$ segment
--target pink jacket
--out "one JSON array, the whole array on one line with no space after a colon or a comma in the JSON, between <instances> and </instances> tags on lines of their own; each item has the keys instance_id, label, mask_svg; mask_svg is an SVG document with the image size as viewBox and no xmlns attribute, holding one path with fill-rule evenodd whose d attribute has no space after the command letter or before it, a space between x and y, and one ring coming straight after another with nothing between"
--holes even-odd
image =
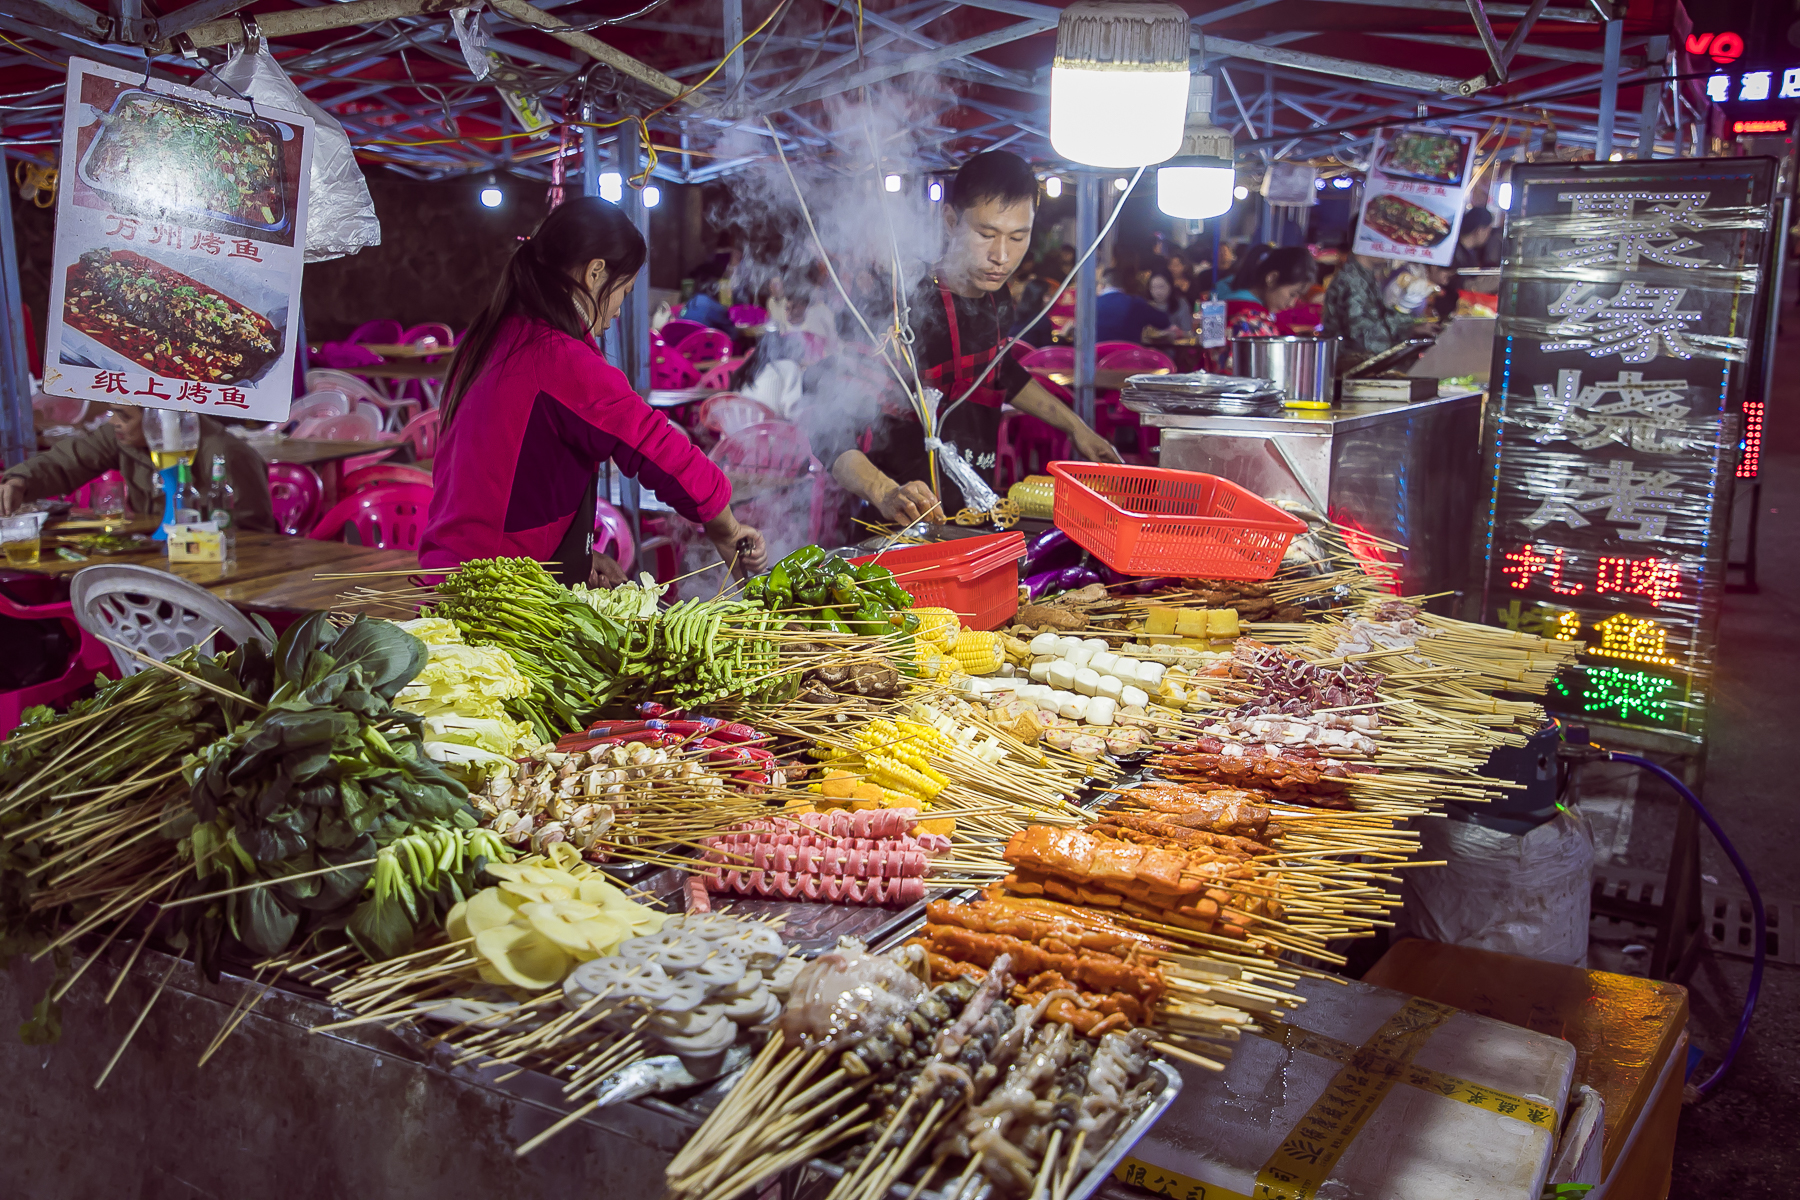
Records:
<instances>
[{"instance_id":1,"label":"pink jacket","mask_svg":"<svg viewBox=\"0 0 1800 1200\"><path fill-rule=\"evenodd\" d=\"M453 567L467 560L503 556L551 560L574 520L593 521L593 514L578 512L601 462L609 459L689 520L703 524L728 507L732 487L720 469L632 390L621 371L607 363L591 339L578 340L537 322L513 317L503 326L488 364L466 393L440 438L434 471L436 488L420 550L420 563L427 568Z\"/></svg>"}]
</instances>

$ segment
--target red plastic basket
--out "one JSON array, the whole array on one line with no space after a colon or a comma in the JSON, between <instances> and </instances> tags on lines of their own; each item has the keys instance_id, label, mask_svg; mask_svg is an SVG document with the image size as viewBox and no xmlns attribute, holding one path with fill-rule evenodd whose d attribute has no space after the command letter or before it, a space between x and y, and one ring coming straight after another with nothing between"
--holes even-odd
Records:
<instances>
[{"instance_id":1,"label":"red plastic basket","mask_svg":"<svg viewBox=\"0 0 1800 1200\"><path fill-rule=\"evenodd\" d=\"M1229 480L1206 474L1159 468L1066 461L1050 463L1049 470L1055 478L1054 523L1118 573L1249 580L1273 577L1293 536L1306 530L1306 524Z\"/></svg>"},{"instance_id":2,"label":"red plastic basket","mask_svg":"<svg viewBox=\"0 0 1800 1200\"><path fill-rule=\"evenodd\" d=\"M965 627L980 630L994 630L1010 619L1018 610L1018 563L1026 551L1023 533L1010 532L943 542L900 547L875 555L850 559L855 564L876 561L893 572L899 585L913 596L920 607L946 607L957 614Z\"/></svg>"}]
</instances>

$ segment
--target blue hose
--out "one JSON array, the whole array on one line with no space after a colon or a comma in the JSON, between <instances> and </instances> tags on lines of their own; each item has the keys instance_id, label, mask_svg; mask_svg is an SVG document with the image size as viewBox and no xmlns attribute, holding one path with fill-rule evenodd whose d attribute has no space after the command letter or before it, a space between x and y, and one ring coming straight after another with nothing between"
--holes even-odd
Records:
<instances>
[{"instance_id":1,"label":"blue hose","mask_svg":"<svg viewBox=\"0 0 1800 1200\"><path fill-rule=\"evenodd\" d=\"M1766 918L1763 902L1746 864L1718 822L1692 791L1667 769L1645 758L1635 755L1615 752L1608 755L1611 761L1629 763L1656 775L1665 781L1690 804L1724 850L1746 887L1752 905L1754 946L1752 972L1740 1019L1733 1037L1718 1067L1696 1090L1702 1096L1707 1095L1720 1081L1730 1068L1743 1042L1754 1015L1765 965Z\"/></svg>"}]
</instances>

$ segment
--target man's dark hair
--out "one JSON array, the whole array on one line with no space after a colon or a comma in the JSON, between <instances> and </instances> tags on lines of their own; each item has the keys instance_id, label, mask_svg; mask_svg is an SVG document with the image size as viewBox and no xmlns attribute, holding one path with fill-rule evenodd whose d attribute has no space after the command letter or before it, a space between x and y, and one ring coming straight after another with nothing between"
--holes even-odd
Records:
<instances>
[{"instance_id":1,"label":"man's dark hair","mask_svg":"<svg viewBox=\"0 0 1800 1200\"><path fill-rule=\"evenodd\" d=\"M1494 224L1493 214L1487 207L1471 207L1464 213L1460 236L1479 231Z\"/></svg>"},{"instance_id":2,"label":"man's dark hair","mask_svg":"<svg viewBox=\"0 0 1800 1200\"><path fill-rule=\"evenodd\" d=\"M960 212L985 201L998 200L1008 205L1029 199L1035 208L1038 192L1038 182L1029 165L1022 158L1008 151L998 150L976 154L963 164L951 181L946 198L951 207Z\"/></svg>"}]
</instances>

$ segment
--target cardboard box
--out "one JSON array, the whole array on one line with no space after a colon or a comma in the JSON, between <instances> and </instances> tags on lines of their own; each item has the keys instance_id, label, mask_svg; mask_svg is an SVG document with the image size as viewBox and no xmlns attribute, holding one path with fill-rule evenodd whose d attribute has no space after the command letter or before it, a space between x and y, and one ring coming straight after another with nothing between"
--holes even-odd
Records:
<instances>
[{"instance_id":1,"label":"cardboard box","mask_svg":"<svg viewBox=\"0 0 1800 1200\"><path fill-rule=\"evenodd\" d=\"M1383 1200L1538 1200L1550 1167L1577 1057L1573 1045L1556 1038L1367 984L1310 978L1293 989L1308 998L1287 1023L1241 1039L1223 1073L1182 1065L1183 1093L1114 1173L1121 1181L1185 1200L1284 1200L1315 1196L1379 1197Z\"/></svg>"}]
</instances>

